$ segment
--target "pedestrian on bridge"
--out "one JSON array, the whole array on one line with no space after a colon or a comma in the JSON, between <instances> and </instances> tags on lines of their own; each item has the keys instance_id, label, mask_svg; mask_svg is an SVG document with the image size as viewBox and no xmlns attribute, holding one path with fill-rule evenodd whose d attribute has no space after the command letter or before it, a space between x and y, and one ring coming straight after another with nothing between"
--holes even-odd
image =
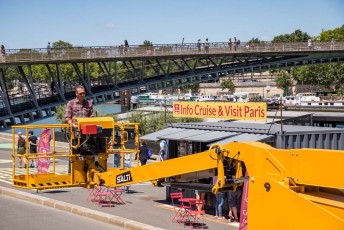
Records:
<instances>
[{"instance_id":1,"label":"pedestrian on bridge","mask_svg":"<svg viewBox=\"0 0 344 230\"><path fill-rule=\"evenodd\" d=\"M48 56L50 56L51 50L51 46L49 41L47 47L47 52Z\"/></svg>"},{"instance_id":2,"label":"pedestrian on bridge","mask_svg":"<svg viewBox=\"0 0 344 230\"><path fill-rule=\"evenodd\" d=\"M200 51L201 53L201 39L198 39L197 45L196 45L199 53Z\"/></svg>"},{"instance_id":3,"label":"pedestrian on bridge","mask_svg":"<svg viewBox=\"0 0 344 230\"><path fill-rule=\"evenodd\" d=\"M210 47L208 40L208 38L206 38L204 45L205 53L209 53L209 45Z\"/></svg>"},{"instance_id":4,"label":"pedestrian on bridge","mask_svg":"<svg viewBox=\"0 0 344 230\"><path fill-rule=\"evenodd\" d=\"M232 39L230 38L229 37L228 44L229 51L232 51Z\"/></svg>"},{"instance_id":5,"label":"pedestrian on bridge","mask_svg":"<svg viewBox=\"0 0 344 230\"><path fill-rule=\"evenodd\" d=\"M128 41L126 40L124 40L124 54L127 54L129 47Z\"/></svg>"},{"instance_id":6,"label":"pedestrian on bridge","mask_svg":"<svg viewBox=\"0 0 344 230\"><path fill-rule=\"evenodd\" d=\"M310 37L308 40L308 46L309 50L312 50L313 48L313 41Z\"/></svg>"},{"instance_id":7,"label":"pedestrian on bridge","mask_svg":"<svg viewBox=\"0 0 344 230\"><path fill-rule=\"evenodd\" d=\"M1 45L1 58L2 62L5 62L5 57L6 53L4 45Z\"/></svg>"}]
</instances>

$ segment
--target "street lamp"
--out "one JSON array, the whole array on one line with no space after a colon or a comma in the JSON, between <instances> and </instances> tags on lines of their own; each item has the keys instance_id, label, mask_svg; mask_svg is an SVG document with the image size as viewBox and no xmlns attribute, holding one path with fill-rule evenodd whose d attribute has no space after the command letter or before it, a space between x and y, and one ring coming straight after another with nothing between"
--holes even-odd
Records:
<instances>
[{"instance_id":1,"label":"street lamp","mask_svg":"<svg viewBox=\"0 0 344 230\"><path fill-rule=\"evenodd\" d=\"M166 123L166 109L167 111L166 106L166 96L164 97L164 101L165 105L164 103L165 109L165 125Z\"/></svg>"}]
</instances>

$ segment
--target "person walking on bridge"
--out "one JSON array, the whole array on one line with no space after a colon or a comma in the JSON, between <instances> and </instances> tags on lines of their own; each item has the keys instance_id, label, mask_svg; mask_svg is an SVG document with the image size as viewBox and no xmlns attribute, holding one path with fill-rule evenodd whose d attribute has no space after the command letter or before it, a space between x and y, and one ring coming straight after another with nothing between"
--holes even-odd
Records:
<instances>
[{"instance_id":1,"label":"person walking on bridge","mask_svg":"<svg viewBox=\"0 0 344 230\"><path fill-rule=\"evenodd\" d=\"M204 44L205 53L209 53L209 46L210 48L209 42L207 37Z\"/></svg>"},{"instance_id":2,"label":"person walking on bridge","mask_svg":"<svg viewBox=\"0 0 344 230\"><path fill-rule=\"evenodd\" d=\"M198 39L197 46L198 52L201 52L201 39Z\"/></svg>"},{"instance_id":3,"label":"person walking on bridge","mask_svg":"<svg viewBox=\"0 0 344 230\"><path fill-rule=\"evenodd\" d=\"M51 50L51 46L49 41L47 47L47 52L48 56L50 56Z\"/></svg>"},{"instance_id":4,"label":"person walking on bridge","mask_svg":"<svg viewBox=\"0 0 344 230\"><path fill-rule=\"evenodd\" d=\"M2 62L5 62L5 59L6 53L4 45L1 45L1 58Z\"/></svg>"},{"instance_id":5,"label":"person walking on bridge","mask_svg":"<svg viewBox=\"0 0 344 230\"><path fill-rule=\"evenodd\" d=\"M127 40L124 40L124 54L127 54L128 53L129 45Z\"/></svg>"},{"instance_id":6,"label":"person walking on bridge","mask_svg":"<svg viewBox=\"0 0 344 230\"><path fill-rule=\"evenodd\" d=\"M230 51L232 51L232 42L231 38L229 38L228 43L229 52Z\"/></svg>"}]
</instances>

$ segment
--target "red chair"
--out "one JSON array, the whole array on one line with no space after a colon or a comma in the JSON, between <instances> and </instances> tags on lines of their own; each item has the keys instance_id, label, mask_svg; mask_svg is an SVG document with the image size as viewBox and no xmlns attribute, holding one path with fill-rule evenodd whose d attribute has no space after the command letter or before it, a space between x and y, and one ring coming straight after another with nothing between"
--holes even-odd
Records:
<instances>
[{"instance_id":1,"label":"red chair","mask_svg":"<svg viewBox=\"0 0 344 230\"><path fill-rule=\"evenodd\" d=\"M109 191L112 193L113 197L114 198L116 203L119 204L125 204L125 203L122 199L121 197L125 190L123 189L113 189Z\"/></svg>"},{"instance_id":2,"label":"red chair","mask_svg":"<svg viewBox=\"0 0 344 230\"><path fill-rule=\"evenodd\" d=\"M200 228L198 227L205 228L205 226L203 217L205 214L204 205L205 207L205 200L196 200L191 203L192 207L193 205L192 209L187 209L187 211L185 217L188 221L191 228L195 227ZM185 225L184 226L185 228Z\"/></svg>"},{"instance_id":3,"label":"red chair","mask_svg":"<svg viewBox=\"0 0 344 230\"><path fill-rule=\"evenodd\" d=\"M92 202L95 201L97 194L103 190L102 186L95 185L93 188L94 189L88 189L89 193L89 194L86 200L88 201L91 200Z\"/></svg>"},{"instance_id":4,"label":"red chair","mask_svg":"<svg viewBox=\"0 0 344 230\"><path fill-rule=\"evenodd\" d=\"M98 205L101 207L105 206L114 206L115 201L113 201L114 197L115 199L114 194L111 190L112 189L105 188L104 190L100 190L95 196L95 198L94 200L98 201Z\"/></svg>"},{"instance_id":5,"label":"red chair","mask_svg":"<svg viewBox=\"0 0 344 230\"><path fill-rule=\"evenodd\" d=\"M183 206L181 202L177 201L182 198L183 198L183 196L182 192L174 192L170 193L171 202L175 212L175 214L172 220L173 223L176 218L177 220L178 224L179 223L183 220L184 214L185 211Z\"/></svg>"}]
</instances>

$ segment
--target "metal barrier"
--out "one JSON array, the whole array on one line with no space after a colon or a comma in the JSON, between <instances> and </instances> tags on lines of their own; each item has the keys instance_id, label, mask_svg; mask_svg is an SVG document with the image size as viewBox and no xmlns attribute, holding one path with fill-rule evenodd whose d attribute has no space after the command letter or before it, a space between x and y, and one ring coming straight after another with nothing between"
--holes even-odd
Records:
<instances>
[{"instance_id":1,"label":"metal barrier","mask_svg":"<svg viewBox=\"0 0 344 230\"><path fill-rule=\"evenodd\" d=\"M102 46L76 47L68 49L50 49L50 53L49 55L46 48L20 49L7 49L5 61L7 63L15 62L40 61L55 60L53 61L64 60L82 60L102 58L106 58L154 56L183 55L208 54L233 53L268 52L301 52L324 51L333 51L344 50L344 41L340 41L335 43L327 42L314 42L311 48L309 47L307 42L281 42L275 43L271 42L253 43L244 42L239 44L232 44L231 46L226 42L219 42L209 43L209 49L207 52L204 48L204 43L202 43L201 51L198 52L197 43L171 44L155 44L151 46L135 45L129 47L127 51L121 46Z\"/></svg>"}]
</instances>

